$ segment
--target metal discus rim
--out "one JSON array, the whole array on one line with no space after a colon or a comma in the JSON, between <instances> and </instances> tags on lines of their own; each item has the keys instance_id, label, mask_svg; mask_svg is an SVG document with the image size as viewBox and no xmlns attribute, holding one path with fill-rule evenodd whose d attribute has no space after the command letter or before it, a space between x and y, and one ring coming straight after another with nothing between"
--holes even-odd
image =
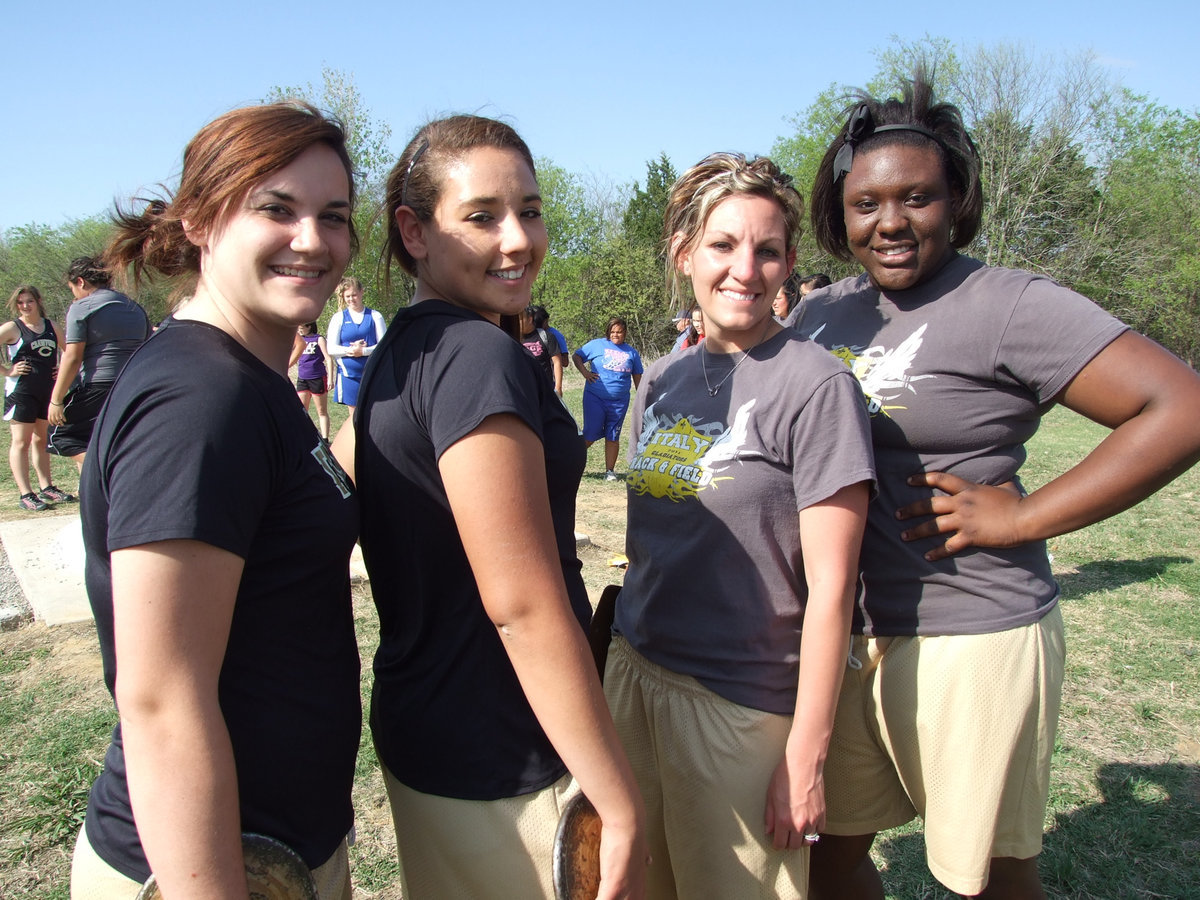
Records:
<instances>
[{"instance_id":1,"label":"metal discus rim","mask_svg":"<svg viewBox=\"0 0 1200 900\"><path fill-rule=\"evenodd\" d=\"M553 881L556 900L577 900L581 898L594 899L599 889L600 879L599 849L602 826L597 811L584 794L578 793L565 805L557 827L553 848Z\"/></svg>"},{"instance_id":2,"label":"metal discus rim","mask_svg":"<svg viewBox=\"0 0 1200 900\"><path fill-rule=\"evenodd\" d=\"M319 900L316 884L311 872L297 852L281 841L261 834L245 833L242 837L243 853L250 895L256 900ZM152 873L137 895L136 900L164 900Z\"/></svg>"}]
</instances>

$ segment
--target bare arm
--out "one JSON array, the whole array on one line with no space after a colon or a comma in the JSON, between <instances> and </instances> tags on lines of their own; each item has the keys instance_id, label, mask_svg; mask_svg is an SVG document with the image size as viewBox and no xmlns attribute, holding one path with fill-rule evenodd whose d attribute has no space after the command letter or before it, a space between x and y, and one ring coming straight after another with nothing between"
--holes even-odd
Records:
<instances>
[{"instance_id":1,"label":"bare arm","mask_svg":"<svg viewBox=\"0 0 1200 900\"><path fill-rule=\"evenodd\" d=\"M843 488L829 498L799 512L799 524L808 594L801 640L797 699L784 757L773 774L766 799L765 824L776 848L799 848L805 845L804 834L819 832L825 825L824 769L846 658L859 556L869 497L867 484L860 483Z\"/></svg>"},{"instance_id":2,"label":"bare arm","mask_svg":"<svg viewBox=\"0 0 1200 900\"><path fill-rule=\"evenodd\" d=\"M336 460L349 477L352 483L355 482L355 460L356 438L353 422L353 417L349 417L339 429L331 445L331 450Z\"/></svg>"},{"instance_id":3,"label":"bare arm","mask_svg":"<svg viewBox=\"0 0 1200 900\"><path fill-rule=\"evenodd\" d=\"M130 797L142 845L164 895L174 898L247 898L235 767L227 729L218 702L218 681L244 561L233 554L198 541L162 541L112 553L115 643L118 666L116 693L124 741Z\"/></svg>"},{"instance_id":4,"label":"bare arm","mask_svg":"<svg viewBox=\"0 0 1200 900\"><path fill-rule=\"evenodd\" d=\"M1009 547L1073 531L1111 516L1138 503L1191 467L1200 457L1200 376L1153 341L1128 331L1115 340L1080 371L1058 398L1065 406L1113 430L1082 462L1024 498L1009 488L973 484L948 473L922 473L909 478L910 484L931 486L947 492L948 496L932 497L896 511L900 520L933 515L932 519L903 531L905 541L949 533L948 540L925 555L932 560L946 557L972 546Z\"/></svg>"},{"instance_id":5,"label":"bare arm","mask_svg":"<svg viewBox=\"0 0 1200 900\"><path fill-rule=\"evenodd\" d=\"M12 371L15 364L11 363L12 351L10 345L16 342L19 338L20 334L15 323L11 320L0 325L0 345L5 345L5 375L11 375L22 374Z\"/></svg>"},{"instance_id":6,"label":"bare arm","mask_svg":"<svg viewBox=\"0 0 1200 900\"><path fill-rule=\"evenodd\" d=\"M563 378L564 372L560 354L554 354L552 358L552 364L554 387L555 393L561 398L563 394Z\"/></svg>"},{"instance_id":7,"label":"bare arm","mask_svg":"<svg viewBox=\"0 0 1200 900\"><path fill-rule=\"evenodd\" d=\"M61 330L57 324L51 320L51 325L55 334L58 351L55 361L55 374L57 374L66 344Z\"/></svg>"},{"instance_id":8,"label":"bare arm","mask_svg":"<svg viewBox=\"0 0 1200 900\"><path fill-rule=\"evenodd\" d=\"M298 334L294 339L293 346L288 362L289 369L295 366L300 356L302 355L305 342Z\"/></svg>"},{"instance_id":9,"label":"bare arm","mask_svg":"<svg viewBox=\"0 0 1200 900\"><path fill-rule=\"evenodd\" d=\"M59 365L58 373L52 391L48 416L50 423L54 425L60 425L65 423L63 408L64 400L81 367L86 344L82 342L66 343Z\"/></svg>"},{"instance_id":10,"label":"bare arm","mask_svg":"<svg viewBox=\"0 0 1200 900\"><path fill-rule=\"evenodd\" d=\"M444 452L438 464L457 526L487 613L495 624L527 699L550 741L602 817L601 898L642 896L646 854L643 807L634 778L613 726L585 636L570 607L558 557L546 486L543 447L533 432L514 415L494 415Z\"/></svg>"},{"instance_id":11,"label":"bare arm","mask_svg":"<svg viewBox=\"0 0 1200 900\"><path fill-rule=\"evenodd\" d=\"M634 373L632 376L632 380L635 390L640 389L640 384L642 377L642 373Z\"/></svg>"},{"instance_id":12,"label":"bare arm","mask_svg":"<svg viewBox=\"0 0 1200 900\"><path fill-rule=\"evenodd\" d=\"M335 374L336 367L329 352L327 342L324 336L318 337L318 346L323 356L323 364L326 375L326 385L328 390L332 390Z\"/></svg>"},{"instance_id":13,"label":"bare arm","mask_svg":"<svg viewBox=\"0 0 1200 900\"><path fill-rule=\"evenodd\" d=\"M573 362L578 371L582 374L586 382L591 383L597 380L599 377L597 373L591 370L585 360L577 353L572 356Z\"/></svg>"}]
</instances>

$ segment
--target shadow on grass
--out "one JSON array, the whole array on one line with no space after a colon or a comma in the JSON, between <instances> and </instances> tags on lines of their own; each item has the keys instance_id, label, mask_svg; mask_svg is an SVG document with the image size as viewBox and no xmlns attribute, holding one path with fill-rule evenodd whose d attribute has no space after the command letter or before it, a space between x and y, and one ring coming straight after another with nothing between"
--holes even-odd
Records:
<instances>
[{"instance_id":1,"label":"shadow on grass","mask_svg":"<svg viewBox=\"0 0 1200 900\"><path fill-rule=\"evenodd\" d=\"M1100 560L1084 563L1071 572L1061 573L1056 576L1064 597L1068 599L1098 590L1111 590L1159 578L1174 567L1188 565L1195 562L1194 558L1181 556L1153 556L1137 560Z\"/></svg>"},{"instance_id":2,"label":"shadow on grass","mask_svg":"<svg viewBox=\"0 0 1200 900\"><path fill-rule=\"evenodd\" d=\"M1098 803L1057 816L1045 839L1040 869L1047 887L1054 895L1066 897L1149 897L1200 898L1200 765L1174 763L1155 765L1111 763L1101 766L1095 779L1105 799Z\"/></svg>"},{"instance_id":3,"label":"shadow on grass","mask_svg":"<svg viewBox=\"0 0 1200 900\"><path fill-rule=\"evenodd\" d=\"M1045 835L1039 868L1048 897L1093 900L1104 898L1178 898L1182 900L1200 900L1200 765L1174 763L1156 765L1109 763L1100 767L1095 778L1104 800L1055 817ZM876 857L885 864L884 882L888 897L906 900L939 900L955 897L938 884L926 868L923 834L915 832L889 837L885 833L877 843Z\"/></svg>"}]
</instances>

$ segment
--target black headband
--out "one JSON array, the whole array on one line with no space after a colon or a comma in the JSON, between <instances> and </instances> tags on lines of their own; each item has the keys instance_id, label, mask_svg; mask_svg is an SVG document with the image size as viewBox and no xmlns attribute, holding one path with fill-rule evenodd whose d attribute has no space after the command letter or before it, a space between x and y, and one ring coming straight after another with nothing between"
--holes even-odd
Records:
<instances>
[{"instance_id":1,"label":"black headband","mask_svg":"<svg viewBox=\"0 0 1200 900\"><path fill-rule=\"evenodd\" d=\"M917 124L893 124L876 127L868 104L862 102L852 113L846 125L844 142L835 155L833 163L832 177L834 184L852 168L854 147L876 134L892 131L905 131L918 133L933 140L945 151L950 152L942 138L932 131Z\"/></svg>"}]
</instances>

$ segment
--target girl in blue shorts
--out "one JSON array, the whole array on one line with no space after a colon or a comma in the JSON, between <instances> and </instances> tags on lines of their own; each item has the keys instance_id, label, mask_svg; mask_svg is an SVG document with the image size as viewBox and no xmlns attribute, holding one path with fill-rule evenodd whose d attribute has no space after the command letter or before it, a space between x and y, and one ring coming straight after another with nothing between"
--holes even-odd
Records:
<instances>
[{"instance_id":1,"label":"girl in blue shorts","mask_svg":"<svg viewBox=\"0 0 1200 900\"><path fill-rule=\"evenodd\" d=\"M605 440L606 481L617 481L615 470L621 431L629 403L631 382L634 389L640 384L643 368L639 352L625 342L628 327L623 319L616 317L609 320L605 338L600 338L587 342L573 354L573 362L586 381L583 399L584 422L583 435L589 447L603 435Z\"/></svg>"}]
</instances>

